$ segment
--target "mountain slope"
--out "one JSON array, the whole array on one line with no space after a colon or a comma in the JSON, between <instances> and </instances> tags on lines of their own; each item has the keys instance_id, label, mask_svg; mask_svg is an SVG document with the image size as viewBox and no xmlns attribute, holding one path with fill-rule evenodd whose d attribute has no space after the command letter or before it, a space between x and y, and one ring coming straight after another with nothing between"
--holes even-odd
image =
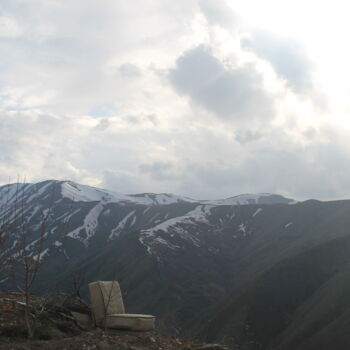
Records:
<instances>
[{"instance_id":1,"label":"mountain slope","mask_svg":"<svg viewBox=\"0 0 350 350\"><path fill-rule=\"evenodd\" d=\"M0 219L9 222L13 233L24 223L28 241L27 250L34 253L39 228L43 215L48 215L44 248L41 258L43 263L35 288L40 292L73 290L73 280L79 280L83 284L82 295L87 295L86 284L93 280L118 279L121 283L127 311L156 314L160 329L191 336L197 334L209 341L224 340L243 349L306 349L325 344L325 337L345 331L350 301L350 285L347 271L349 251L350 201L323 202L312 200L299 203L281 196L269 194L243 195L220 200L196 200L169 194L151 194L123 195L70 182L53 180L35 184L12 185L0 187ZM11 279L0 279L1 288L11 287ZM345 334L338 343L348 344ZM14 238L10 245L15 252L16 243ZM16 204L24 210L15 211Z\"/></svg>"},{"instance_id":2,"label":"mountain slope","mask_svg":"<svg viewBox=\"0 0 350 350\"><path fill-rule=\"evenodd\" d=\"M24 221L28 240L27 249L34 251L38 230L43 214L49 215L46 228L47 234L41 258L44 262L36 288L42 291L47 288L65 290L71 289L74 276L83 274L85 283L93 280L117 278L121 281L123 289L127 291L126 301L131 307L139 305L140 296L146 290L151 291L144 300L141 311L158 313L161 324L166 328L188 329L197 312L223 298L235 283L238 266L234 255L247 245L258 226L258 221L265 208L247 203L272 203L280 201L283 205L294 202L279 196L266 194L237 196L226 200L200 201L167 194L122 195L65 181L47 181L42 183L5 186L0 189L2 208L0 215L11 223L14 231ZM15 213L13 209L19 202L23 207L23 214ZM146 288L144 278L149 281ZM10 281L4 281L3 287Z\"/></svg>"},{"instance_id":3,"label":"mountain slope","mask_svg":"<svg viewBox=\"0 0 350 350\"><path fill-rule=\"evenodd\" d=\"M350 345L350 338L347 334L350 306L350 276L349 272L350 262L350 234L349 236L335 239L312 248L302 253L282 261L237 290L231 297L223 301L221 307L201 333L203 338L209 341L226 340L229 333L232 343L243 347L249 344L252 349L266 348L280 350L326 349L330 347L338 349L348 349ZM336 329L340 337L331 333ZM237 322L238 315L240 322L238 327Z\"/></svg>"}]
</instances>

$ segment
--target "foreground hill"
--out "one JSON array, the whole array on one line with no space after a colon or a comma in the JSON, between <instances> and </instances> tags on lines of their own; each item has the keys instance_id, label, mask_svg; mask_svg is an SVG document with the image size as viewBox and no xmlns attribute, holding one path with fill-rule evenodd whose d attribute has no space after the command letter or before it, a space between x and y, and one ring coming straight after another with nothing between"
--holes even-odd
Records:
<instances>
[{"instance_id":1,"label":"foreground hill","mask_svg":"<svg viewBox=\"0 0 350 350\"><path fill-rule=\"evenodd\" d=\"M348 273L350 210L350 201L321 202L313 200L299 203L281 196L268 194L245 195L214 201L198 200L167 194L122 195L69 182L47 181L39 184L14 185L1 187L2 216L11 221L14 232L21 221L10 209L16 201L23 204L23 214L28 240L28 250L34 250L37 233L43 214L49 214L46 230L47 234L41 259L43 263L36 289L40 292L72 291L74 279L84 285L91 281L118 279L123 290L127 311L157 314L159 329L216 342L223 341L243 349L319 349L329 341L337 345L337 349L349 348L347 330L350 299L350 277ZM2 279L2 288L11 287L11 280ZM86 290L82 287L81 293L86 296Z\"/></svg>"},{"instance_id":2,"label":"foreground hill","mask_svg":"<svg viewBox=\"0 0 350 350\"><path fill-rule=\"evenodd\" d=\"M328 241L290 258L285 259L236 290L230 297L223 301L211 320L202 331L202 339L209 341L220 340L232 344L240 344L255 343L249 347L255 349L263 348L280 350L343 349L349 349L350 345L349 327L350 317L350 269L350 236Z\"/></svg>"},{"instance_id":3,"label":"foreground hill","mask_svg":"<svg viewBox=\"0 0 350 350\"><path fill-rule=\"evenodd\" d=\"M31 313L35 323L34 339L27 339L23 319L24 314L23 305L23 297L21 293L11 292L0 292L0 350L35 350L39 349L46 350L79 349L94 350L185 350L228 350L223 346L216 344L211 345L198 343L173 336L162 334L156 331L142 332L133 332L127 331L95 328L92 323L84 324L85 328L76 323L74 317L74 312L79 311L81 315L90 313L89 307L81 303L78 299L66 296L45 298L32 295L32 302Z\"/></svg>"},{"instance_id":4,"label":"foreground hill","mask_svg":"<svg viewBox=\"0 0 350 350\"><path fill-rule=\"evenodd\" d=\"M69 290L73 285L73 279L78 278L86 285L88 281L118 279L126 293L125 299L130 311L154 313L159 316L159 326L167 330L192 332L193 321L209 305L215 304L229 292L244 276L240 272L245 262L236 258L242 256L243 248L251 241L255 231L261 226L259 218L264 211L265 203L281 203L287 207L293 207L285 204L295 202L282 196L266 194L237 196L224 200L200 201L167 194L120 195L112 192L62 181L48 181L36 184L11 185L0 188L2 204L2 217L11 223L13 233L24 223L27 234L27 249L35 254L38 232L43 215L48 215L46 230L47 234L40 259L44 262L36 288L41 292L52 292ZM14 208L20 204L23 208L23 213L15 215ZM11 281L3 279L3 288L11 286ZM17 244L14 236L9 246Z\"/></svg>"}]
</instances>

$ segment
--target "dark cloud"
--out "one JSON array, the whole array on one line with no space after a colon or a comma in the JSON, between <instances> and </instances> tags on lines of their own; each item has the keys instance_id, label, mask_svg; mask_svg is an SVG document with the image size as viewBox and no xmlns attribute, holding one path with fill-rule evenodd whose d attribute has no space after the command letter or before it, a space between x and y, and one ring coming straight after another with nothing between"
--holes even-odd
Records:
<instances>
[{"instance_id":1,"label":"dark cloud","mask_svg":"<svg viewBox=\"0 0 350 350\"><path fill-rule=\"evenodd\" d=\"M151 124L156 128L159 123L159 121L156 115L152 114L148 115L128 115L125 117L125 121L129 124L132 125L138 125L147 122Z\"/></svg>"},{"instance_id":2,"label":"dark cloud","mask_svg":"<svg viewBox=\"0 0 350 350\"><path fill-rule=\"evenodd\" d=\"M126 118L126 121L130 124L135 124L133 125L139 124L143 121L142 120L141 116L132 115L128 115Z\"/></svg>"},{"instance_id":3,"label":"dark cloud","mask_svg":"<svg viewBox=\"0 0 350 350\"><path fill-rule=\"evenodd\" d=\"M202 12L205 16L208 22L213 25L217 25L225 27L232 27L236 25L239 20L238 16L235 14L225 1L221 0L200 0L199 5Z\"/></svg>"},{"instance_id":4,"label":"dark cloud","mask_svg":"<svg viewBox=\"0 0 350 350\"><path fill-rule=\"evenodd\" d=\"M175 68L169 72L169 77L170 81L177 91L181 94L188 96L194 103L203 107L217 116L225 120L232 120L241 121L259 119L269 119L273 117L274 113L273 101L272 97L263 89L261 76L256 72L252 66L246 66L233 69L225 67L212 53L210 49L203 45L197 47L186 52L177 59Z\"/></svg>"},{"instance_id":5,"label":"dark cloud","mask_svg":"<svg viewBox=\"0 0 350 350\"><path fill-rule=\"evenodd\" d=\"M97 129L95 130L103 131L109 128L111 124L111 122L108 118L104 118L100 120L98 124L95 128Z\"/></svg>"},{"instance_id":6,"label":"dark cloud","mask_svg":"<svg viewBox=\"0 0 350 350\"><path fill-rule=\"evenodd\" d=\"M236 134L235 138L238 143L243 144L255 141L261 138L262 137L262 133L258 131L248 130L239 130Z\"/></svg>"},{"instance_id":7,"label":"dark cloud","mask_svg":"<svg viewBox=\"0 0 350 350\"><path fill-rule=\"evenodd\" d=\"M321 129L322 118L309 128L294 115L295 111L304 110L297 105L289 109L283 87L276 93L280 99L278 124L269 122L274 116L275 96L264 90L262 78L253 65L237 67L229 66L204 45L185 51L200 41L211 43L217 52L228 52L223 37L235 43L248 28L239 24L239 20L228 4L230 0L143 0L139 2L116 0L96 1L77 0L73 2L38 0L32 1L2 0L0 18L0 73L0 184L19 174L32 182L51 178L62 178L126 193L145 192L173 192L197 198L226 197L244 192L276 192L299 198L313 197L324 198L347 197L350 172L350 151L346 129L336 118L330 119L336 130L332 135ZM313 64L307 57L302 47L295 42L265 33L252 33L250 40L242 43L250 57L258 55L268 61L293 90L312 98L313 108L324 104L324 98L312 85ZM239 56L241 51L237 50L236 62L244 62L248 56ZM191 101L189 106L179 94ZM310 121L319 113L311 112ZM171 70L174 57L179 59Z\"/></svg>"},{"instance_id":8,"label":"dark cloud","mask_svg":"<svg viewBox=\"0 0 350 350\"><path fill-rule=\"evenodd\" d=\"M245 152L242 148L232 148L232 157L222 161L211 159L204 161L187 164L187 174L182 183L186 192L195 197L212 197L210 189L215 187L217 196L222 197L244 193L255 193L259 192L280 193L298 199L307 199L311 198L322 199L333 199L349 197L349 193L346 189L350 169L348 165L349 152L332 140L326 143L318 142L304 146L294 147L288 144L287 135L283 135L280 146L275 141L271 145L268 139L256 148L251 148L243 159L239 155Z\"/></svg>"},{"instance_id":9,"label":"dark cloud","mask_svg":"<svg viewBox=\"0 0 350 350\"><path fill-rule=\"evenodd\" d=\"M159 123L159 121L156 115L155 114L151 114L147 116L146 119L153 124L153 126L157 127Z\"/></svg>"},{"instance_id":10,"label":"dark cloud","mask_svg":"<svg viewBox=\"0 0 350 350\"><path fill-rule=\"evenodd\" d=\"M139 166L139 170L143 173L145 173L149 175L155 180L163 181L164 180L174 179L173 166L171 163L167 162L161 162L157 161L159 162L155 162L148 164L142 164Z\"/></svg>"},{"instance_id":11,"label":"dark cloud","mask_svg":"<svg viewBox=\"0 0 350 350\"><path fill-rule=\"evenodd\" d=\"M118 67L118 70L120 74L123 78L136 78L141 76L141 71L139 67L133 64L129 63L126 63Z\"/></svg>"},{"instance_id":12,"label":"dark cloud","mask_svg":"<svg viewBox=\"0 0 350 350\"><path fill-rule=\"evenodd\" d=\"M302 46L297 42L293 40L275 35L270 33L260 31L254 33L250 38L242 41L243 46L255 52L257 55L271 63L277 74L284 78L295 92L302 93L312 88L312 74L315 68L314 64L307 56Z\"/></svg>"},{"instance_id":13,"label":"dark cloud","mask_svg":"<svg viewBox=\"0 0 350 350\"><path fill-rule=\"evenodd\" d=\"M122 171L108 170L103 171L103 177L102 181L101 186L107 189L112 189L120 193L135 193L144 192L144 188L141 184L139 179L130 172Z\"/></svg>"},{"instance_id":14,"label":"dark cloud","mask_svg":"<svg viewBox=\"0 0 350 350\"><path fill-rule=\"evenodd\" d=\"M306 139L310 140L313 140L317 134L317 132L315 128L311 127L307 128L303 133L303 135Z\"/></svg>"}]
</instances>

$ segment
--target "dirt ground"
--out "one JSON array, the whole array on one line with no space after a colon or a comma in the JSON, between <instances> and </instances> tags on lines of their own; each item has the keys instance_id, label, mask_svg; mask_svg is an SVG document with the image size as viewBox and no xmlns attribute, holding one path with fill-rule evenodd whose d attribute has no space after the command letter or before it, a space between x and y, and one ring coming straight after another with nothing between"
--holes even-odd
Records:
<instances>
[{"instance_id":1,"label":"dirt ground","mask_svg":"<svg viewBox=\"0 0 350 350\"><path fill-rule=\"evenodd\" d=\"M35 328L35 338L29 341L26 336L26 329L24 325L24 302L21 294L14 292L0 292L0 350L32 350L36 349L59 350L143 350L225 350L226 348L220 345L213 345L197 344L188 340L180 339L174 336L161 334L156 331L148 332L135 332L116 330L103 330L92 327L82 327L77 324L71 312L77 312L88 315L90 311L88 306L67 296L53 299L32 296L31 309L31 315Z\"/></svg>"},{"instance_id":2,"label":"dirt ground","mask_svg":"<svg viewBox=\"0 0 350 350\"><path fill-rule=\"evenodd\" d=\"M27 341L18 339L14 341L14 339L8 339L3 342L0 341L0 350L30 350L34 349L71 350L81 349L90 350L139 350L144 349L153 350L198 349L202 347L194 344L188 341L180 340L178 338L159 334L156 332L144 332L140 333L121 331L103 331L98 329L92 331L84 332L77 336L61 339L41 340Z\"/></svg>"}]
</instances>

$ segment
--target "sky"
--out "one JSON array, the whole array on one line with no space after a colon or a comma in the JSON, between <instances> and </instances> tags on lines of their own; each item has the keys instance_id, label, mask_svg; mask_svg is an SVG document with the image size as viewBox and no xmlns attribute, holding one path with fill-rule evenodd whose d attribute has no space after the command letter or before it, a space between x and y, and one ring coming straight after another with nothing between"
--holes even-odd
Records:
<instances>
[{"instance_id":1,"label":"sky","mask_svg":"<svg viewBox=\"0 0 350 350\"><path fill-rule=\"evenodd\" d=\"M209 0L74 0L0 0L0 185L14 181L19 177L30 183L50 179L66 179L123 193L158 192L175 193L201 199L223 198L244 193L271 192L297 199L315 198L324 200L350 198L350 97L349 3L345 1Z\"/></svg>"}]
</instances>

